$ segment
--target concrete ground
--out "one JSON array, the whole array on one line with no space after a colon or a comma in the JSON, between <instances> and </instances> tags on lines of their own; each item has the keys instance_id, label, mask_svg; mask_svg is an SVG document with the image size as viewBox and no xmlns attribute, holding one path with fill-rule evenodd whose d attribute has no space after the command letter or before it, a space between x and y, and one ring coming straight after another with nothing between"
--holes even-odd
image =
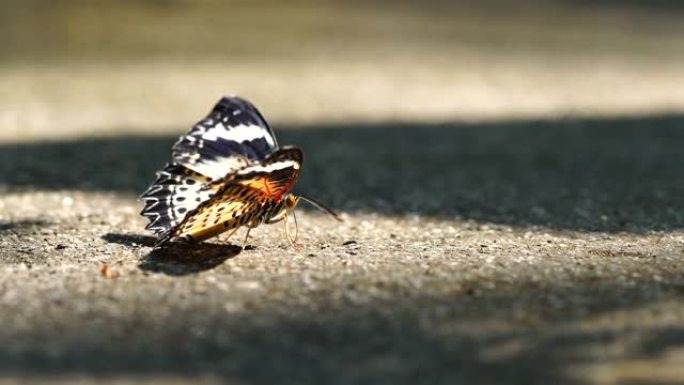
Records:
<instances>
[{"instance_id":1,"label":"concrete ground","mask_svg":"<svg viewBox=\"0 0 684 385\"><path fill-rule=\"evenodd\" d=\"M313 46L296 53L304 58L273 61L279 49L267 46L269 61L255 54L233 63L220 54L200 63L167 56L139 59L106 56L95 42L76 40L80 57L36 61L16 46L0 73L0 383L106 384L376 384L684 384L684 104L681 32L680 7L619 7L610 2L599 8L582 8L583 2L528 2L548 4L508 19L488 9L465 8L454 25L428 28L445 10L436 6L417 15L402 8L343 8L348 19L324 18L333 31L318 28L317 17L338 3L326 3L310 15L304 7L291 16L304 31L282 28L282 39L299 38ZM280 143L302 146L305 153L304 171L295 189L318 198L343 213L343 224L306 206L297 211L301 248L289 247L281 224L253 230L247 251L237 246L242 237L154 250L136 199L170 155L170 145L225 92L249 96L273 124ZM333 39L338 23L352 23L358 36L373 36L377 41ZM348 57L325 49L325 41L352 48ZM160 18L162 24L176 21L174 7ZM65 17L91 19L67 7ZM146 49L143 38L130 49ZM324 36L310 40L309 28Z\"/></svg>"}]
</instances>

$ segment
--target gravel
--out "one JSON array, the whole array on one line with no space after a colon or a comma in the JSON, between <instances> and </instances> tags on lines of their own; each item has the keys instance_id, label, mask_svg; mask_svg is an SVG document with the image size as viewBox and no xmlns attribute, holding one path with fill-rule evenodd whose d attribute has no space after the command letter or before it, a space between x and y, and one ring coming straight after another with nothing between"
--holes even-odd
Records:
<instances>
[{"instance_id":1,"label":"gravel","mask_svg":"<svg viewBox=\"0 0 684 385\"><path fill-rule=\"evenodd\" d=\"M0 370L11 384L15 380L57 383L100 381L115 383L374 383L558 383L677 383L684 375L684 301L684 225L681 171L682 117L668 116L643 119L596 119L503 123L344 127L281 127L281 142L303 145L307 158L299 188L342 211L344 223L304 206L299 211L300 247L290 248L281 225L263 226L252 232L248 250L242 250L240 233L232 239L154 250L135 198L167 156L173 136L146 136L3 145L0 152L5 192L0 201L0 325Z\"/></svg>"}]
</instances>

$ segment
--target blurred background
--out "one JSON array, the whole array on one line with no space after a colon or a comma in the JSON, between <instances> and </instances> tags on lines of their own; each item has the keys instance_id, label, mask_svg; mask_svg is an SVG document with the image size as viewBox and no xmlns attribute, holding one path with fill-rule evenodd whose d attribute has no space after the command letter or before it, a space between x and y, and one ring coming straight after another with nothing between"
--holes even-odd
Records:
<instances>
[{"instance_id":1,"label":"blurred background","mask_svg":"<svg viewBox=\"0 0 684 385\"><path fill-rule=\"evenodd\" d=\"M674 0L599 0L331 1L197 1L167 0L128 1L4 0L0 6L0 140L7 142L132 133L177 132L198 120L222 94L240 94L254 101L275 125L345 122L487 121L568 117L646 115L679 112L684 108L684 3Z\"/></svg>"}]
</instances>

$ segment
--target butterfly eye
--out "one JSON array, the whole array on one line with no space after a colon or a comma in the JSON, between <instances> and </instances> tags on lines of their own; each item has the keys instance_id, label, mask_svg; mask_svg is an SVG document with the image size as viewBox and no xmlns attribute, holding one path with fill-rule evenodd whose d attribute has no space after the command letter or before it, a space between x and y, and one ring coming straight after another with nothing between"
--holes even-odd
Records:
<instances>
[{"instance_id":1,"label":"butterfly eye","mask_svg":"<svg viewBox=\"0 0 684 385\"><path fill-rule=\"evenodd\" d=\"M286 201L286 205L288 208L292 208L296 206L298 199L299 198L294 196L294 195L291 194L287 196Z\"/></svg>"}]
</instances>

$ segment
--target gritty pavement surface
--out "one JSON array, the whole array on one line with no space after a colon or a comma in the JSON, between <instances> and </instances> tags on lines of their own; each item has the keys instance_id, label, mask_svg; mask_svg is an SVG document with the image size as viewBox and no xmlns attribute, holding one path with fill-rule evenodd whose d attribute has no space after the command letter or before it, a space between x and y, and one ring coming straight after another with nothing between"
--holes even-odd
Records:
<instances>
[{"instance_id":1,"label":"gritty pavement surface","mask_svg":"<svg viewBox=\"0 0 684 385\"><path fill-rule=\"evenodd\" d=\"M96 378L118 383L179 382L254 384L283 383L501 383L652 383L679 383L684 374L684 223L681 170L682 117L642 120L594 120L473 125L339 128L279 130L281 142L303 145L308 158L298 190L314 194L344 212L345 223L306 209L299 212L300 248L289 247L281 225L264 226L253 232L248 251L236 246L242 238L154 250L134 195L143 189L155 167L165 161L171 137L137 137L30 144L4 145L0 154L7 191L1 201L0 240L1 372L11 378L71 383Z\"/></svg>"},{"instance_id":2,"label":"gritty pavement surface","mask_svg":"<svg viewBox=\"0 0 684 385\"><path fill-rule=\"evenodd\" d=\"M0 69L0 383L93 384L684 384L684 101L680 19L636 7L612 14L608 5L567 14L519 11L516 18L495 17L497 24L482 23L497 8L459 13L459 24L435 23L441 8L428 15L378 9L299 9L294 24L304 32L264 22L305 48L301 61L282 57L276 62L250 56L236 63L196 48L201 59L106 57L96 34L78 34L62 48L72 58L25 66L18 47ZM342 213L343 224L303 204L298 209L299 247L289 246L281 223L252 230L248 248L241 249L242 232L230 239L214 239L198 245L154 249L136 198L170 156L170 145L225 92L249 96L273 124L280 143L301 146L305 154L303 173L294 190L314 196ZM164 13L150 6L134 13L155 15L155 23L177 25L180 15L202 27L206 15L172 7ZM93 32L89 10L66 8L61 17L77 18L70 32ZM131 10L114 8L97 26L112 27ZM131 44L133 57L150 48L142 37ZM331 40L337 30L358 32L350 40ZM270 57L283 53L256 34ZM275 23L282 14L277 8L262 17ZM348 51L318 50L327 41ZM48 23L51 14L36 10L39 23ZM164 47L175 55L188 47ZM246 29L250 19L235 22Z\"/></svg>"}]
</instances>

